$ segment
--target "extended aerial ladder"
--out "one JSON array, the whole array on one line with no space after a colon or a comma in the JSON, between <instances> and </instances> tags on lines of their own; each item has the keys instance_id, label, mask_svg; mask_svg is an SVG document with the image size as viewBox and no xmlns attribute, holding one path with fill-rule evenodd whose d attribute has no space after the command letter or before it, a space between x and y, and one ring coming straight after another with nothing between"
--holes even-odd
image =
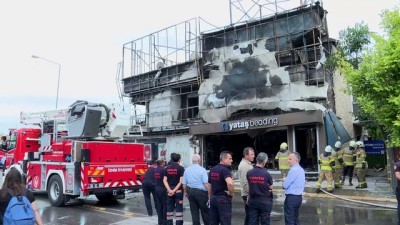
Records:
<instances>
[{"instance_id":1,"label":"extended aerial ladder","mask_svg":"<svg viewBox=\"0 0 400 225\"><path fill-rule=\"evenodd\" d=\"M72 136L68 132L74 132L76 127L74 126L81 117L83 110L90 110L85 106L100 108L102 112L100 116L99 132L96 136L107 138L122 138L125 133L128 133L128 130L131 125L130 105L122 103L113 103L109 105L89 103L88 102L79 100L72 104L69 109L64 109L35 112L21 112L20 117L20 123L27 125L35 125L40 126L42 130L42 134L52 134L53 141L57 142L60 137L65 136Z\"/></svg>"},{"instance_id":2,"label":"extended aerial ladder","mask_svg":"<svg viewBox=\"0 0 400 225\"><path fill-rule=\"evenodd\" d=\"M55 142L57 142L59 137L67 132L66 121L67 121L68 109L61 109L57 110L53 110L37 112L20 112L20 120L21 124L28 125L35 125L40 127L43 135L48 135Z\"/></svg>"},{"instance_id":3,"label":"extended aerial ladder","mask_svg":"<svg viewBox=\"0 0 400 225\"><path fill-rule=\"evenodd\" d=\"M21 112L20 115L20 122L23 124L28 125L30 124L35 125L39 125L43 122L56 120L65 121L67 117L68 109L62 109L58 110L54 110L38 112Z\"/></svg>"}]
</instances>

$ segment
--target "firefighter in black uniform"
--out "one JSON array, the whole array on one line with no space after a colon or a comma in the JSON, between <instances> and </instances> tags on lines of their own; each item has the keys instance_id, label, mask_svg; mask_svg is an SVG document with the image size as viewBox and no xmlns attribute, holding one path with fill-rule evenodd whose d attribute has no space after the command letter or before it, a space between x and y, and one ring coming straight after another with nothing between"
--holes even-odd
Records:
<instances>
[{"instance_id":1,"label":"firefighter in black uniform","mask_svg":"<svg viewBox=\"0 0 400 225\"><path fill-rule=\"evenodd\" d=\"M249 198L247 202L249 206L249 225L259 225L257 224L266 225L270 225L270 216L272 209L272 191L273 179L266 169L264 167L268 160L267 153L262 152L257 155L256 161L257 163L255 167L247 172L247 177L249 188Z\"/></svg>"},{"instance_id":2,"label":"firefighter in black uniform","mask_svg":"<svg viewBox=\"0 0 400 225\"><path fill-rule=\"evenodd\" d=\"M179 164L181 158L180 154L173 154L171 160L172 160L171 164L166 167L166 173L163 180L165 186L167 190L167 225L173 225L173 217L175 212L176 225L183 225L183 186L182 184L183 180L184 168L181 166Z\"/></svg>"},{"instance_id":3,"label":"firefighter in black uniform","mask_svg":"<svg viewBox=\"0 0 400 225\"><path fill-rule=\"evenodd\" d=\"M171 165L173 162L172 157L173 159L174 155L178 154L174 152L173 151L170 155L170 161L168 161L167 166Z\"/></svg>"},{"instance_id":4,"label":"firefighter in black uniform","mask_svg":"<svg viewBox=\"0 0 400 225\"><path fill-rule=\"evenodd\" d=\"M232 153L223 150L220 154L220 163L212 168L211 169L209 175L209 182L211 185L211 191L212 195L210 201L210 225L231 225L232 213L232 198L234 194L234 184L230 170L228 168L232 163Z\"/></svg>"},{"instance_id":5,"label":"firefighter in black uniform","mask_svg":"<svg viewBox=\"0 0 400 225\"><path fill-rule=\"evenodd\" d=\"M156 164L156 160L151 160L149 163L150 165L147 170L144 176L144 178L142 184L142 188L144 196L145 204L149 216L153 216L153 210L151 200L151 195L153 196L154 204L155 204L155 208L157 208L157 203L155 193L155 181L154 172L157 166Z\"/></svg>"},{"instance_id":6,"label":"firefighter in black uniform","mask_svg":"<svg viewBox=\"0 0 400 225\"><path fill-rule=\"evenodd\" d=\"M167 200L167 192L163 182L163 179L165 175L166 171L165 166L165 162L162 158L157 161L157 166L155 169L154 174L155 184L156 184L155 188L156 192L156 197L155 201L157 202L156 205L155 203L158 216L158 225L166 225Z\"/></svg>"}]
</instances>

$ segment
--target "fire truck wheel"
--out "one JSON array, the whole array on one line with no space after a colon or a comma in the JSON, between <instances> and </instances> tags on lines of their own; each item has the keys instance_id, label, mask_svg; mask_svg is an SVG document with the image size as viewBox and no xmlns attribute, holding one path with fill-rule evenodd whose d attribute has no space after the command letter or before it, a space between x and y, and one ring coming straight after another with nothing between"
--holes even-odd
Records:
<instances>
[{"instance_id":1,"label":"fire truck wheel","mask_svg":"<svg viewBox=\"0 0 400 225\"><path fill-rule=\"evenodd\" d=\"M61 178L57 175L55 175L51 177L49 181L47 190L48 194L48 198L51 204L52 205L58 207L63 206L64 204L65 196L63 193L63 186Z\"/></svg>"}]
</instances>

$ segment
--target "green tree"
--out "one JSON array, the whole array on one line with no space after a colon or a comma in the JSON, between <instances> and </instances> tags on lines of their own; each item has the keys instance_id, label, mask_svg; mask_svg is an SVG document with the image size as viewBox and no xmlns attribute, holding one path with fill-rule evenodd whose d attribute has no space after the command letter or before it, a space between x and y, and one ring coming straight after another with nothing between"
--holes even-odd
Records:
<instances>
[{"instance_id":1,"label":"green tree","mask_svg":"<svg viewBox=\"0 0 400 225\"><path fill-rule=\"evenodd\" d=\"M356 23L354 27L349 27L339 32L339 44L336 49L337 51L330 56L327 61L325 66L333 70L338 68L340 60L344 59L351 64L354 68L358 68L358 66L362 60L362 55L364 50L371 42L371 33L367 25L362 22L360 23Z\"/></svg>"},{"instance_id":2,"label":"green tree","mask_svg":"<svg viewBox=\"0 0 400 225\"><path fill-rule=\"evenodd\" d=\"M354 27L349 27L346 29L339 32L340 49L341 53L346 59L354 68L358 68L359 65L362 59L362 53L365 49L371 42L371 38L370 31L367 25L362 22L360 23L356 23Z\"/></svg>"},{"instance_id":3,"label":"green tree","mask_svg":"<svg viewBox=\"0 0 400 225\"><path fill-rule=\"evenodd\" d=\"M398 8L384 11L381 16L382 20L381 24L385 33L384 37L376 34L370 34L375 43L373 47L362 54L362 59L356 68L352 63L344 58L338 59L338 68L344 76L350 88L351 93L356 99L362 109L368 114L373 116L377 123L382 126L382 132L390 135L390 145L400 146L400 13Z\"/></svg>"},{"instance_id":4,"label":"green tree","mask_svg":"<svg viewBox=\"0 0 400 225\"><path fill-rule=\"evenodd\" d=\"M339 44L337 47L337 51L331 56L328 59L326 66L332 70L337 69L341 60L345 60L356 70L362 61L362 57L363 53L370 46L371 42L371 33L367 25L362 22L357 24L353 27L349 27L346 29L339 32ZM363 110L360 105L359 109L354 114L355 118L360 121L367 130L370 135L374 138L381 138L382 136L381 131L374 117L368 113ZM345 92L352 94L350 89Z\"/></svg>"}]
</instances>

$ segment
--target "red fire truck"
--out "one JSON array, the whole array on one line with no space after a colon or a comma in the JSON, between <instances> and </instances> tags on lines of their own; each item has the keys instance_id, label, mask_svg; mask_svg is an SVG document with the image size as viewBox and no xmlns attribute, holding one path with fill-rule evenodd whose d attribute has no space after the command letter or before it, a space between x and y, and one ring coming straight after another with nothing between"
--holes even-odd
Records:
<instances>
[{"instance_id":1,"label":"red fire truck","mask_svg":"<svg viewBox=\"0 0 400 225\"><path fill-rule=\"evenodd\" d=\"M123 143L121 138L130 126L130 108L123 104L114 104L109 106L81 101L77 101L66 110L57 110L35 113L21 113L21 123L39 125L40 128L20 128L11 131L9 143L5 154L7 170L14 167L21 170L25 177L27 187L32 190L47 191L49 200L54 207L72 203L75 199L93 194L101 201L109 201L124 198L126 190L138 190L141 186L141 181L147 168L147 164L144 159L144 145L137 143Z\"/></svg>"}]
</instances>

